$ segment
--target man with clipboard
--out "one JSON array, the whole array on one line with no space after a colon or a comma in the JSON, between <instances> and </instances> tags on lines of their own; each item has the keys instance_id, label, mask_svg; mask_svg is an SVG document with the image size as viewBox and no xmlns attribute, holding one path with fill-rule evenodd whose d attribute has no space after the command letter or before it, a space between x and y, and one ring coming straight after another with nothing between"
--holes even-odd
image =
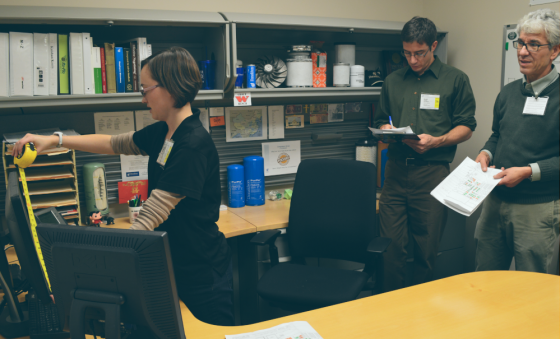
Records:
<instances>
[{"instance_id":1,"label":"man with clipboard","mask_svg":"<svg viewBox=\"0 0 560 339\"><path fill-rule=\"evenodd\" d=\"M438 44L436 27L432 21L426 18L415 17L405 24L401 33L403 44L402 54L408 61L408 66L392 73L386 78L382 88L379 109L375 117L374 126L379 129L410 127L419 140L405 139L390 144L388 154L389 158L385 171L385 182L380 200L380 228L382 237L391 237L392 241L385 256L385 289L389 291L404 287L406 259L406 249L409 239L414 242L414 273L412 279L413 284L423 283L431 280L440 240L447 218L447 208L429 194L449 173L449 163L453 161L457 144L469 139L476 126L475 113L475 101L468 77L465 73L441 62L434 53Z\"/></svg>"},{"instance_id":2,"label":"man with clipboard","mask_svg":"<svg viewBox=\"0 0 560 339\"><path fill-rule=\"evenodd\" d=\"M476 159L485 171L490 163L503 171L493 176L502 180L484 202L480 218L477 223L475 234L476 244L476 270L508 270L513 256L517 270L546 273L553 254L553 246L559 235L559 176L560 172L559 149L559 91L560 83L558 71L552 63L560 54L560 13L549 9L541 9L528 14L521 19L516 32L519 36L512 44L517 50L518 61L523 78L503 86L494 104L492 134Z\"/></svg>"}]
</instances>

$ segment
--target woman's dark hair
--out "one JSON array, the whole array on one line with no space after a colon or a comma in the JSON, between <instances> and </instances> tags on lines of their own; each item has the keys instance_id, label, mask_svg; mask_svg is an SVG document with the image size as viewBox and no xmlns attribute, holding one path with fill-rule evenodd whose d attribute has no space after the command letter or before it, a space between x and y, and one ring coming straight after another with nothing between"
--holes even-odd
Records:
<instances>
[{"instance_id":1,"label":"woman's dark hair","mask_svg":"<svg viewBox=\"0 0 560 339\"><path fill-rule=\"evenodd\" d=\"M188 103L192 103L202 85L202 81L199 69L195 60L192 56L186 49L179 47L171 47L171 48L152 56L142 61L141 66L142 68L147 65L152 77L156 82L167 90L175 100L174 108L180 108Z\"/></svg>"},{"instance_id":2,"label":"woman's dark hair","mask_svg":"<svg viewBox=\"0 0 560 339\"><path fill-rule=\"evenodd\" d=\"M420 44L426 43L431 50L432 45L437 38L437 32L435 24L429 19L416 16L406 23L403 28L401 32L401 38L403 42L411 43L416 42Z\"/></svg>"}]
</instances>

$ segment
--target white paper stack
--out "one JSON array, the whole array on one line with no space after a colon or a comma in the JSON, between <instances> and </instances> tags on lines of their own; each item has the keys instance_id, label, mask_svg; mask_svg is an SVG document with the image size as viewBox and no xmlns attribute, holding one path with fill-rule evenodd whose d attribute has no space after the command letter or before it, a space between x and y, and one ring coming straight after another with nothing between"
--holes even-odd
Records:
<instances>
[{"instance_id":1,"label":"white paper stack","mask_svg":"<svg viewBox=\"0 0 560 339\"><path fill-rule=\"evenodd\" d=\"M49 33L49 68L49 95L58 95L58 35L55 33Z\"/></svg>"},{"instance_id":2,"label":"white paper stack","mask_svg":"<svg viewBox=\"0 0 560 339\"><path fill-rule=\"evenodd\" d=\"M494 179L493 176L502 171L494 168L488 168L486 172L482 171L480 163L477 163L467 156L464 161L430 193L431 195L443 204L457 212L468 217L481 205L484 200L491 192L501 179Z\"/></svg>"},{"instance_id":3,"label":"white paper stack","mask_svg":"<svg viewBox=\"0 0 560 339\"><path fill-rule=\"evenodd\" d=\"M50 76L49 65L50 61L49 54L49 39L48 34L34 33L33 36L34 40L33 45L34 65L33 69L34 73L34 95L39 96L45 96L49 95L49 80Z\"/></svg>"},{"instance_id":4,"label":"white paper stack","mask_svg":"<svg viewBox=\"0 0 560 339\"><path fill-rule=\"evenodd\" d=\"M0 33L0 97L9 97L9 83L10 85L9 68L9 34L7 33Z\"/></svg>"},{"instance_id":5,"label":"white paper stack","mask_svg":"<svg viewBox=\"0 0 560 339\"><path fill-rule=\"evenodd\" d=\"M70 65L70 94L84 94L84 77L83 44L83 40L82 33L70 33L69 43Z\"/></svg>"},{"instance_id":6,"label":"white paper stack","mask_svg":"<svg viewBox=\"0 0 560 339\"><path fill-rule=\"evenodd\" d=\"M28 33L10 32L10 96L33 96L33 33Z\"/></svg>"},{"instance_id":7,"label":"white paper stack","mask_svg":"<svg viewBox=\"0 0 560 339\"><path fill-rule=\"evenodd\" d=\"M295 321L278 325L268 329L260 330L254 332L234 335L225 335L225 339L282 339L289 338L322 339L318 332L306 321Z\"/></svg>"}]
</instances>

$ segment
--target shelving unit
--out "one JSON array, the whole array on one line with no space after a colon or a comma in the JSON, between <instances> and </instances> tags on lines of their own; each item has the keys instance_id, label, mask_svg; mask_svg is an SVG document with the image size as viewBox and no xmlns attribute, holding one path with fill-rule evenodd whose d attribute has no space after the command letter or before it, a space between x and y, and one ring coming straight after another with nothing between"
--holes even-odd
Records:
<instances>
[{"instance_id":1,"label":"shelving unit","mask_svg":"<svg viewBox=\"0 0 560 339\"><path fill-rule=\"evenodd\" d=\"M31 203L33 210L37 210L50 207L56 207L62 214L69 224L80 225L80 208L75 157L75 152L72 150L60 148L57 153L40 153L34 163L25 169L26 176ZM5 182L8 183L7 179L9 171L17 171L11 155L11 146L3 142L2 147L2 156Z\"/></svg>"},{"instance_id":2,"label":"shelving unit","mask_svg":"<svg viewBox=\"0 0 560 339\"><path fill-rule=\"evenodd\" d=\"M216 74L216 88L212 90L201 90L194 101L201 103L212 100L220 100L231 83L230 26L219 13L122 9L76 8L22 6L0 6L0 32L19 32L67 34L71 32L89 32L95 45L113 41L118 45L122 42L139 37L146 37L154 54L173 46L185 47L197 61L213 57L217 61ZM0 114L18 114L76 112L88 112L145 109L145 105L141 104L141 93L118 93L112 94L44 96L0 98Z\"/></svg>"},{"instance_id":3,"label":"shelving unit","mask_svg":"<svg viewBox=\"0 0 560 339\"><path fill-rule=\"evenodd\" d=\"M237 59L243 60L243 65L256 63L259 57L267 55L277 56L283 60L288 58L287 50L291 45L308 44L312 41L324 41L323 49L327 52L327 88L287 88L283 87L272 89L235 89L233 93L246 92L251 92L252 98L276 100L284 98L291 98L317 100L325 99L337 101L346 98L375 100L380 94L381 87L352 88L348 87L333 87L332 82L333 75L332 70L335 57L334 42L351 42L356 43L356 64L364 66L366 70L375 70L383 67L382 50L402 50L400 35L404 22L397 22L374 20L364 20L295 16L234 13L227 12L222 14L231 24L232 65L236 64ZM435 53L443 62L447 62L447 32L439 31L438 36L439 43ZM236 78L236 73L232 68L232 78ZM263 104L264 100L260 100L258 104Z\"/></svg>"}]
</instances>

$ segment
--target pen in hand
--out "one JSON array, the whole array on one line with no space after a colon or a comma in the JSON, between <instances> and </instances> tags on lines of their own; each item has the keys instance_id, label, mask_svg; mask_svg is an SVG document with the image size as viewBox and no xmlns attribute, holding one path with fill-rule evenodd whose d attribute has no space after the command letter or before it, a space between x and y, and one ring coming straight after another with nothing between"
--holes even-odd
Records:
<instances>
[{"instance_id":1,"label":"pen in hand","mask_svg":"<svg viewBox=\"0 0 560 339\"><path fill-rule=\"evenodd\" d=\"M389 116L389 118L390 124L392 129L394 129L394 126L393 125L391 116Z\"/></svg>"}]
</instances>

